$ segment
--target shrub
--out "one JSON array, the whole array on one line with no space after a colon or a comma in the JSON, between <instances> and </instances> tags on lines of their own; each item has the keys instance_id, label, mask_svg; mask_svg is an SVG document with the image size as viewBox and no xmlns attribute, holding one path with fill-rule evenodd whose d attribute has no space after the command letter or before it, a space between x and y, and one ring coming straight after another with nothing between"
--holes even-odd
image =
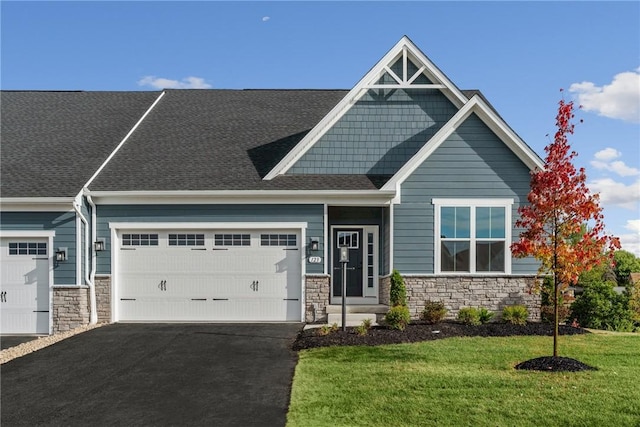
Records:
<instances>
[{"instance_id":1,"label":"shrub","mask_svg":"<svg viewBox=\"0 0 640 427\"><path fill-rule=\"evenodd\" d=\"M369 328L363 323L362 323L355 328L358 335L362 336L367 335Z\"/></svg>"},{"instance_id":2,"label":"shrub","mask_svg":"<svg viewBox=\"0 0 640 427\"><path fill-rule=\"evenodd\" d=\"M404 330L410 321L410 315L408 307L401 305L397 305L390 308L388 312L385 315L385 322L389 327L393 329Z\"/></svg>"},{"instance_id":3,"label":"shrub","mask_svg":"<svg viewBox=\"0 0 640 427\"><path fill-rule=\"evenodd\" d=\"M483 307L479 309L479 317L480 323L485 324L492 320L492 317L493 319L495 313Z\"/></svg>"},{"instance_id":4,"label":"shrub","mask_svg":"<svg viewBox=\"0 0 640 427\"><path fill-rule=\"evenodd\" d=\"M406 286L403 278L399 272L394 269L391 276L390 291L390 303L391 307L400 305L405 306L407 305Z\"/></svg>"},{"instance_id":5,"label":"shrub","mask_svg":"<svg viewBox=\"0 0 640 427\"><path fill-rule=\"evenodd\" d=\"M463 324L476 326L481 324L480 317L480 312L475 308L471 307L467 307L459 310L457 315L457 319L463 323Z\"/></svg>"},{"instance_id":6,"label":"shrub","mask_svg":"<svg viewBox=\"0 0 640 427\"><path fill-rule=\"evenodd\" d=\"M582 295L578 296L572 306L572 316L575 317L580 325L587 328L604 329L619 331L626 331L633 330L633 313L629 306L629 298L628 294L619 294L614 291L614 282L594 282L585 287Z\"/></svg>"},{"instance_id":7,"label":"shrub","mask_svg":"<svg viewBox=\"0 0 640 427\"><path fill-rule=\"evenodd\" d=\"M335 332L339 330L339 328L338 324L334 322L331 326L330 329L331 332Z\"/></svg>"},{"instance_id":8,"label":"shrub","mask_svg":"<svg viewBox=\"0 0 640 427\"><path fill-rule=\"evenodd\" d=\"M513 305L504 307L502 314L502 319L507 323L518 325L524 325L527 323L528 313L528 309L523 305Z\"/></svg>"},{"instance_id":9,"label":"shrub","mask_svg":"<svg viewBox=\"0 0 640 427\"><path fill-rule=\"evenodd\" d=\"M363 319L361 325L362 326L368 330L369 329L372 327L372 320L369 318L365 318L367 319Z\"/></svg>"},{"instance_id":10,"label":"shrub","mask_svg":"<svg viewBox=\"0 0 640 427\"><path fill-rule=\"evenodd\" d=\"M447 311L445 307L443 302L437 301L429 301L431 300L425 302L425 306L423 312L422 310L421 318L430 324L437 323L443 320L446 315Z\"/></svg>"},{"instance_id":11,"label":"shrub","mask_svg":"<svg viewBox=\"0 0 640 427\"><path fill-rule=\"evenodd\" d=\"M328 325L322 325L318 330L318 335L323 336L324 336L328 335L331 331L331 327Z\"/></svg>"}]
</instances>

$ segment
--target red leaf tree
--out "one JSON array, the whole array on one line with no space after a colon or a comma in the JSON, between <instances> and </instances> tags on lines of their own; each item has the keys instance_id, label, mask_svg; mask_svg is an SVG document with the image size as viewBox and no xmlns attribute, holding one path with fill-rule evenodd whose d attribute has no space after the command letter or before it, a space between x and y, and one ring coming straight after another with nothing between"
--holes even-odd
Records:
<instances>
[{"instance_id":1,"label":"red leaf tree","mask_svg":"<svg viewBox=\"0 0 640 427\"><path fill-rule=\"evenodd\" d=\"M603 262L612 262L605 254L613 255L613 249L620 247L618 239L605 233L602 210L599 204L599 195L590 193L586 185L586 176L584 168L576 169L572 162L577 153L571 149L567 136L574 133L573 114L573 103L560 100L556 121L557 130L553 141L545 148L546 156L544 169L533 171L531 175L531 188L528 197L529 204L519 207L520 219L516 221L516 226L524 229L518 241L511 245L512 254L517 257L532 256L541 262L538 275L552 276L554 295L554 331L553 356L557 358L558 326L558 307L560 295L572 284L576 284L581 272L587 271Z\"/></svg>"}]
</instances>

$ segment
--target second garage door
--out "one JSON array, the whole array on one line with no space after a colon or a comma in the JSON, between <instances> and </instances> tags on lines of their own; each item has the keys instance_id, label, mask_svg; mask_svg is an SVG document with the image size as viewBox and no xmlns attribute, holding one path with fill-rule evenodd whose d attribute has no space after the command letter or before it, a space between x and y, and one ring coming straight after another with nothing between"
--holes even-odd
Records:
<instances>
[{"instance_id":1,"label":"second garage door","mask_svg":"<svg viewBox=\"0 0 640 427\"><path fill-rule=\"evenodd\" d=\"M288 231L190 231L177 231L124 231L119 233L117 294L118 316L119 321L301 321L301 259L300 234L294 230Z\"/></svg>"}]
</instances>

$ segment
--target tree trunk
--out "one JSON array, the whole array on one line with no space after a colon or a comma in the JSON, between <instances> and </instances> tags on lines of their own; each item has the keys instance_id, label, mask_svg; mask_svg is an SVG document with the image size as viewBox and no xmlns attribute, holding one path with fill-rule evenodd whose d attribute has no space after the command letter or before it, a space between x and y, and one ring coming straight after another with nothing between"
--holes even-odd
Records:
<instances>
[{"instance_id":1,"label":"tree trunk","mask_svg":"<svg viewBox=\"0 0 640 427\"><path fill-rule=\"evenodd\" d=\"M554 273L554 326L553 349L553 357L558 357L558 346L559 324L559 309L558 305L559 295L559 288L557 274Z\"/></svg>"}]
</instances>

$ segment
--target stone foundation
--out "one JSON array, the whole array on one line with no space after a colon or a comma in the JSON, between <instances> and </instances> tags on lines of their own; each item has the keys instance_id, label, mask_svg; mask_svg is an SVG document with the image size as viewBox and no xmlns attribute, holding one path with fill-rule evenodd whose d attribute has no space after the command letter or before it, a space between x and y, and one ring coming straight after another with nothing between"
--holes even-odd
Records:
<instances>
[{"instance_id":1,"label":"stone foundation","mask_svg":"<svg viewBox=\"0 0 640 427\"><path fill-rule=\"evenodd\" d=\"M63 332L83 326L86 326L89 322L90 313L89 300L89 290L88 286L53 286L53 333Z\"/></svg>"},{"instance_id":2,"label":"stone foundation","mask_svg":"<svg viewBox=\"0 0 640 427\"><path fill-rule=\"evenodd\" d=\"M326 307L329 303L330 293L330 287L331 279L329 275L306 275L305 280L305 284L306 290L305 294L306 298L305 317L305 321L310 323L317 322L325 322L327 318Z\"/></svg>"},{"instance_id":3,"label":"stone foundation","mask_svg":"<svg viewBox=\"0 0 640 427\"><path fill-rule=\"evenodd\" d=\"M97 276L95 279L95 286L98 323L111 323L111 280L110 276Z\"/></svg>"},{"instance_id":4,"label":"stone foundation","mask_svg":"<svg viewBox=\"0 0 640 427\"><path fill-rule=\"evenodd\" d=\"M510 305L524 305L529 309L529 321L540 321L540 296L532 293L531 290L535 282L535 276L491 276L458 276L454 277L444 276L405 276L409 309L413 319L419 318L427 300L443 302L448 311L447 318L452 319L456 317L459 310L465 307L483 307L495 313L494 320L499 320L504 307Z\"/></svg>"}]
</instances>

